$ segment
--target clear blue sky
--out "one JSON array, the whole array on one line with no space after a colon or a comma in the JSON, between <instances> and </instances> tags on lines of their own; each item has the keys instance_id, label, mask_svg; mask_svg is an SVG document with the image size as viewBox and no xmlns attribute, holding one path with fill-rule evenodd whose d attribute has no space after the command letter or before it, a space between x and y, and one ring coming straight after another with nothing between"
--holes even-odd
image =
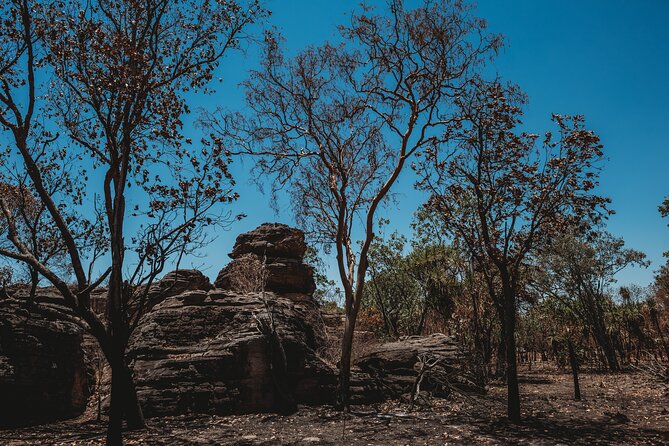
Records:
<instances>
[{"instance_id":1,"label":"clear blue sky","mask_svg":"<svg viewBox=\"0 0 669 446\"><path fill-rule=\"evenodd\" d=\"M601 193L612 198L616 214L609 221L609 231L623 237L629 246L645 252L653 263L649 269L630 269L619 276L620 284L637 283L644 286L652 280L653 272L663 262L662 253L669 250L669 229L658 214L657 207L669 190L669 146L667 142L669 125L669 0L480 0L478 4L478 15L488 20L491 30L506 36L506 48L490 68L505 79L519 84L531 99L525 115L525 126L538 134L546 130L552 113L585 115L589 125L602 139L608 159L601 178ZM274 13L267 24L279 28L287 39L287 53L293 53L306 46L337 38L336 25L347 22L350 12L358 6L359 0L267 0L267 6ZM261 194L248 178L249 165L236 161L232 170L238 182L239 201L230 206L231 212L248 214L247 218L234 224L229 231L221 231L200 257L188 260L184 266L196 266L213 278L229 260L227 256L237 235L267 221L294 222L288 210L275 214L270 207L270 197ZM251 48L246 55L237 54L227 57L218 74L222 79L214 96L192 98L192 109L202 107L211 110L219 106L234 110L244 110L243 93L238 85L257 64L257 54ZM391 219L391 230L398 230L410 236L410 223L414 212L425 198L413 190L414 178L409 173L402 176L394 191L399 194L400 208L385 209L380 216ZM191 119L185 129L194 140L199 140L199 130L193 128ZM382 0L368 0L373 4L382 4Z\"/></svg>"},{"instance_id":2,"label":"clear blue sky","mask_svg":"<svg viewBox=\"0 0 669 446\"><path fill-rule=\"evenodd\" d=\"M663 262L662 252L669 250L669 230L658 214L657 207L669 190L669 145L667 141L669 124L669 0L573 0L551 1L521 0L483 0L477 3L479 15L487 19L492 30L505 35L507 45L493 67L502 77L520 85L529 96L530 103L526 110L525 124L535 132L547 130L550 113L584 114L590 126L601 136L608 159L601 180L601 192L612 198L616 215L609 221L609 231L624 238L629 246L644 251L653 263L649 269L630 269L619 276L620 284L635 283L645 285L652 280L653 271ZM336 25L347 20L348 14L358 5L357 1L275 0L268 5L273 12L271 24L280 28L287 39L288 51L336 37ZM248 218L234 225L230 232L220 234L218 240L210 246L200 263L212 277L225 262L236 235L266 221L292 222L292 217L287 210L275 215L269 207L269 197L261 194L247 180L248 165L237 164L234 169L240 181L238 189L242 199L234 205L234 211L248 213ZM203 102L205 107L221 104L232 109L243 106L239 89L234 87L257 61L252 51L244 58L235 56L228 59L223 72L222 93ZM406 174L395 189L401 196L400 210L390 209L383 214L392 220L391 227L410 234L409 224L412 214L421 201L421 196L412 190L413 179Z\"/></svg>"}]
</instances>

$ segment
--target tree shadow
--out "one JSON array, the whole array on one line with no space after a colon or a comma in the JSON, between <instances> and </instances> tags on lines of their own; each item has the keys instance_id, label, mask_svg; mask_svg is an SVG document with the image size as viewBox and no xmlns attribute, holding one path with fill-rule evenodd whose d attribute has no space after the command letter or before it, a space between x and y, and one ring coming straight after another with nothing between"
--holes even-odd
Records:
<instances>
[{"instance_id":1,"label":"tree shadow","mask_svg":"<svg viewBox=\"0 0 669 446\"><path fill-rule=\"evenodd\" d=\"M669 432L650 428L638 428L625 423L615 423L611 421L560 419L551 419L528 416L523 421L521 425L515 425L504 419L493 420L487 424L476 424L480 432L507 441L513 445L520 440L544 440L548 443L580 444L595 445L626 444L669 444Z\"/></svg>"}]
</instances>

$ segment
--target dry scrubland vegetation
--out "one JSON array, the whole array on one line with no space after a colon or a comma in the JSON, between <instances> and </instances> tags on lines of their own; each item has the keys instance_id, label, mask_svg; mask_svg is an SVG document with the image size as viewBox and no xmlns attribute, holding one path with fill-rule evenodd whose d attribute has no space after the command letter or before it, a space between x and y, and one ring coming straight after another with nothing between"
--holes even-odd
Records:
<instances>
[{"instance_id":1,"label":"dry scrubland vegetation","mask_svg":"<svg viewBox=\"0 0 669 446\"><path fill-rule=\"evenodd\" d=\"M286 55L280 33L266 30L270 14L263 2L198 0L96 0L90 1L8 0L0 6L0 116L4 150L0 154L0 255L7 264L2 269L2 384L32 381L32 372L19 376L18 358L30 354L29 347L11 349L19 326L46 327L54 321L67 336L49 338L81 363L94 349L97 367L89 378L105 401L89 398L89 412L77 419L0 432L0 440L10 444L335 444L667 444L669 357L669 267L662 266L649 286L616 286L615 275L630 266L648 267L646 256L606 230L612 202L597 188L606 150L583 116L547 116L548 131L520 131L526 94L507 79L486 77L486 66L505 44L467 2L390 0L378 9L363 5L339 28L341 44L323 44ZM286 240L238 238L233 264L222 271L213 286L202 274L179 267L234 221L225 205L240 198L228 164L239 158L249 160L259 183L290 201L299 232L288 232ZM260 47L260 62L244 82L245 108L201 111L195 135L182 125L199 95L217 95L211 80L226 68L224 55L250 45ZM406 336L426 336L439 332L448 354L414 353L408 366L380 378L363 366L389 340L397 354L413 346ZM416 187L428 196L403 234L385 234L378 210L396 206L399 175L413 175ZM247 407L281 414L171 416L170 410L214 413L247 401L227 388L248 378L272 390ZM225 361L247 353L255 373L220 372L200 387L207 357L215 350ZM297 405L324 390L336 394L327 405ZM203 327L222 333L212 345L188 341L207 334ZM325 255L334 259L336 281L322 275ZM159 372L166 362L174 368L168 382ZM317 329L327 316L334 322L329 333ZM357 404L363 398L383 395L385 402ZM185 369L193 395L179 385ZM400 382L412 384L403 391L384 389ZM298 358L301 376L295 383L293 358ZM47 396L35 401L35 412L47 406ZM228 338L231 325L245 336ZM43 349L32 337L24 345ZM172 282L159 279L172 268ZM239 342L246 350L225 350ZM658 209L669 215L669 200Z\"/></svg>"}]
</instances>

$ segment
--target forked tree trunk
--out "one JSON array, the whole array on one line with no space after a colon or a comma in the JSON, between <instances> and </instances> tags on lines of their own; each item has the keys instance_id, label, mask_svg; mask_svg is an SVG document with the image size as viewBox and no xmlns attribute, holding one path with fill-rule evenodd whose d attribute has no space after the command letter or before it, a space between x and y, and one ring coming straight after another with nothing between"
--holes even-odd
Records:
<instances>
[{"instance_id":1,"label":"forked tree trunk","mask_svg":"<svg viewBox=\"0 0 669 446\"><path fill-rule=\"evenodd\" d=\"M609 370L615 372L620 370L619 361L618 361L614 345L610 337L606 332L604 326L597 322L595 322L593 329L594 335L604 354Z\"/></svg>"},{"instance_id":2,"label":"forked tree trunk","mask_svg":"<svg viewBox=\"0 0 669 446\"><path fill-rule=\"evenodd\" d=\"M145 427L145 422L137 396L131 371L125 361L125 351L129 337L129 328L127 319L124 314L123 304L124 288L120 265L122 265L122 254L115 253L120 260L115 264L110 277L107 306L108 317L110 326L107 332L108 340L106 355L111 369L112 377L111 393L109 413L109 421L107 433L107 446L122 446L122 436L123 420L126 420L128 429L137 429Z\"/></svg>"},{"instance_id":3,"label":"forked tree trunk","mask_svg":"<svg viewBox=\"0 0 669 446\"><path fill-rule=\"evenodd\" d=\"M111 385L111 392L109 412L109 420L106 441L107 446L118 446L123 444L122 440L123 422L125 418L127 428L131 430L145 427L145 422L138 399L131 372L125 361L123 353L119 355L117 350L117 357L110 361L110 365L112 374Z\"/></svg>"},{"instance_id":4,"label":"forked tree trunk","mask_svg":"<svg viewBox=\"0 0 669 446\"><path fill-rule=\"evenodd\" d=\"M606 330L606 325L604 321L603 310L596 300L596 297L589 294L585 295L585 307L589 310L591 325L593 331L593 335L597 343L600 347L605 357L608 368L612 371L615 372L620 370L619 362L617 358L616 351L613 341Z\"/></svg>"}]
</instances>

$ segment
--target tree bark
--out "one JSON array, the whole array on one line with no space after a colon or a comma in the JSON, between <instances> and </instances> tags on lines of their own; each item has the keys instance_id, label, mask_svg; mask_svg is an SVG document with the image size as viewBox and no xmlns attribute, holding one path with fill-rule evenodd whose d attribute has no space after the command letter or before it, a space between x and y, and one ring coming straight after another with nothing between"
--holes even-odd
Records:
<instances>
[{"instance_id":1,"label":"tree bark","mask_svg":"<svg viewBox=\"0 0 669 446\"><path fill-rule=\"evenodd\" d=\"M504 291L505 306L504 304L504 330L506 354L507 403L507 416L512 423L519 424L521 420L519 384L518 380L516 350L515 331L516 313L515 296L511 288Z\"/></svg>"},{"instance_id":2,"label":"tree bark","mask_svg":"<svg viewBox=\"0 0 669 446\"><path fill-rule=\"evenodd\" d=\"M496 362L495 376L499 378L506 378L507 374L507 350L506 346L507 342L506 336L506 332L504 328L505 322L505 315L501 313L500 318L500 329Z\"/></svg>"},{"instance_id":3,"label":"tree bark","mask_svg":"<svg viewBox=\"0 0 669 446\"><path fill-rule=\"evenodd\" d=\"M585 306L590 316L590 322L595 340L600 347L606 359L607 365L610 370L614 372L619 371L620 368L615 349L615 347L611 338L606 331L606 326L603 315L603 310L596 300L596 297L588 293L585 297Z\"/></svg>"},{"instance_id":4,"label":"tree bark","mask_svg":"<svg viewBox=\"0 0 669 446\"><path fill-rule=\"evenodd\" d=\"M337 400L336 404L338 408L347 412L349 410L350 394L350 373L354 331L356 315L347 312L345 321L345 325L342 340L342 349L340 361L339 380L337 392Z\"/></svg>"},{"instance_id":5,"label":"tree bark","mask_svg":"<svg viewBox=\"0 0 669 446\"><path fill-rule=\"evenodd\" d=\"M573 380L574 386L574 399L578 401L581 400L580 386L579 382L578 369L578 361L576 357L572 341L568 338L568 350L570 363L572 371Z\"/></svg>"},{"instance_id":6,"label":"tree bark","mask_svg":"<svg viewBox=\"0 0 669 446\"><path fill-rule=\"evenodd\" d=\"M108 358L112 373L111 386L111 392L109 412L109 418L106 442L107 446L113 446L122 445L123 420L125 419L128 430L140 429L145 427L145 422L138 399L131 371L125 362L124 353L124 347L125 343L121 343L123 348L114 348L112 352L114 358ZM120 347L119 342L115 347Z\"/></svg>"},{"instance_id":7,"label":"tree bark","mask_svg":"<svg viewBox=\"0 0 669 446\"><path fill-rule=\"evenodd\" d=\"M37 270L33 267L29 265L29 269L31 281L31 286L29 295L28 300L28 304L31 305L35 302L37 288L39 281L39 275Z\"/></svg>"},{"instance_id":8,"label":"tree bark","mask_svg":"<svg viewBox=\"0 0 669 446\"><path fill-rule=\"evenodd\" d=\"M666 358L669 363L669 346L666 342L662 329L659 322L659 318L656 309L652 309L650 313L652 319L656 329L660 337L660 340L664 350Z\"/></svg>"}]
</instances>

